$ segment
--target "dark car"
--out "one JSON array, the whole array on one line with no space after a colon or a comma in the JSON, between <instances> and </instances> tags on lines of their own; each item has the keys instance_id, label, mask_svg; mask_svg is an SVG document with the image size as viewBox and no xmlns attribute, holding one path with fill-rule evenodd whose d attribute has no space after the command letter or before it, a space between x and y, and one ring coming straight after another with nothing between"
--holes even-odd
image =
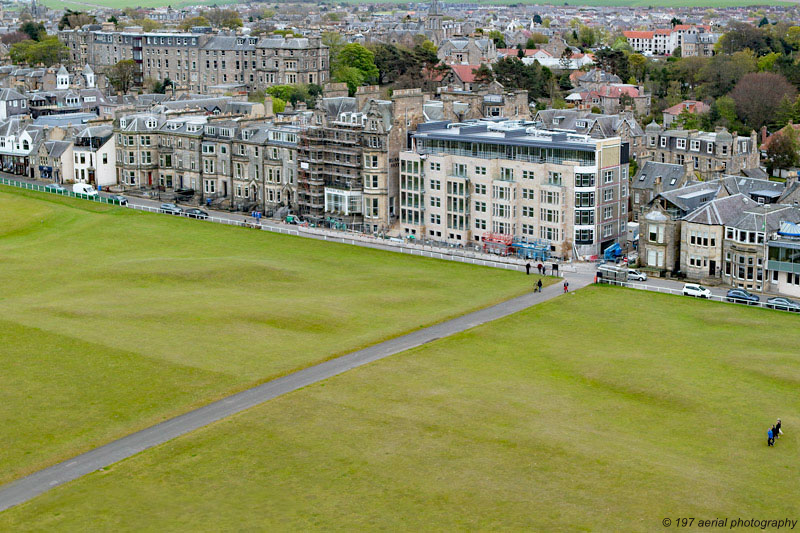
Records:
<instances>
[{"instance_id":1,"label":"dark car","mask_svg":"<svg viewBox=\"0 0 800 533\"><path fill-rule=\"evenodd\" d=\"M202 210L195 208L191 208L184 211L185 215L191 218L202 219L208 219L209 217L208 213Z\"/></svg>"},{"instance_id":2,"label":"dark car","mask_svg":"<svg viewBox=\"0 0 800 533\"><path fill-rule=\"evenodd\" d=\"M120 205L127 205L128 201L126 197L121 195L109 195L108 199Z\"/></svg>"},{"instance_id":3,"label":"dark car","mask_svg":"<svg viewBox=\"0 0 800 533\"><path fill-rule=\"evenodd\" d=\"M183 209L173 203L162 203L159 209L162 213L170 214L175 215L180 215L183 213Z\"/></svg>"},{"instance_id":4,"label":"dark car","mask_svg":"<svg viewBox=\"0 0 800 533\"><path fill-rule=\"evenodd\" d=\"M737 303L741 303L751 305L755 305L760 301L759 297L743 289L734 288L728 291L726 295L726 300L730 302Z\"/></svg>"},{"instance_id":5,"label":"dark car","mask_svg":"<svg viewBox=\"0 0 800 533\"><path fill-rule=\"evenodd\" d=\"M768 299L766 305L768 308L780 310L796 312L800 312L800 304L790 299L782 297L774 297Z\"/></svg>"}]
</instances>

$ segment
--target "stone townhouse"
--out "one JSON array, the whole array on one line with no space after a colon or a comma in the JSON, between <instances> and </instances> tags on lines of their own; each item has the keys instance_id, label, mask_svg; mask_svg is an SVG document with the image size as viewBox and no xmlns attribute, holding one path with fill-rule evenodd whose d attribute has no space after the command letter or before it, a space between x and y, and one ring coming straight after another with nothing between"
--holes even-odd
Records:
<instances>
[{"instance_id":1,"label":"stone townhouse","mask_svg":"<svg viewBox=\"0 0 800 533\"><path fill-rule=\"evenodd\" d=\"M628 192L628 155L619 138L597 139L589 136L535 129L522 122L508 121L476 121L461 125L444 122L420 124L413 136L413 149L400 154L400 226L404 236L442 241L455 245L480 245L496 238L526 242L545 242L557 257L594 256L620 240L626 231Z\"/></svg>"},{"instance_id":2,"label":"stone townhouse","mask_svg":"<svg viewBox=\"0 0 800 533\"><path fill-rule=\"evenodd\" d=\"M713 133L694 130L665 130L653 121L645 128L646 150L641 157L657 162L678 164L686 166L687 170L702 179L710 179L725 174L736 174L748 169L759 168L759 156L756 133L754 132L748 137L733 135L723 127L717 127Z\"/></svg>"},{"instance_id":3,"label":"stone townhouse","mask_svg":"<svg viewBox=\"0 0 800 533\"><path fill-rule=\"evenodd\" d=\"M63 183L67 181L72 181L73 171L73 143L69 140L48 140L41 143L35 155L31 154L31 158L35 160L32 165L34 172L34 178L43 180L51 180L57 183Z\"/></svg>"},{"instance_id":4,"label":"stone townhouse","mask_svg":"<svg viewBox=\"0 0 800 533\"><path fill-rule=\"evenodd\" d=\"M107 124L93 126L88 126L84 128L75 135L73 143L74 169L72 181L87 183L100 187L105 187L117 184L116 173L116 145L112 126Z\"/></svg>"},{"instance_id":5,"label":"stone townhouse","mask_svg":"<svg viewBox=\"0 0 800 533\"><path fill-rule=\"evenodd\" d=\"M298 202L301 215L315 222L356 229L374 233L387 231L396 223L398 212L399 182L399 153L408 146L408 134L422 119L424 97L419 89L395 90L391 100L380 99L380 90L377 86L359 87L355 98L345 97L323 98L315 111L313 124L300 135L298 151Z\"/></svg>"},{"instance_id":6,"label":"stone townhouse","mask_svg":"<svg viewBox=\"0 0 800 533\"><path fill-rule=\"evenodd\" d=\"M129 27L122 31L107 31L91 26L86 29L66 30L59 32L59 37L70 49L75 63L91 65L95 70L111 67L121 60L132 59L139 65L137 84L149 79L160 80L168 78L176 83L176 89L198 93L208 93L210 87L227 85L240 86L248 92L267 85L308 83L321 84L327 82L330 68L328 47L322 44L320 37L286 38L282 36L252 37L245 35L238 35L168 32L143 32L141 28Z\"/></svg>"},{"instance_id":7,"label":"stone townhouse","mask_svg":"<svg viewBox=\"0 0 800 533\"><path fill-rule=\"evenodd\" d=\"M480 65L481 63L492 64L497 58L497 50L493 40L488 38L460 37L447 39L439 45L437 53L439 60L448 65Z\"/></svg>"},{"instance_id":8,"label":"stone townhouse","mask_svg":"<svg viewBox=\"0 0 800 533\"><path fill-rule=\"evenodd\" d=\"M654 197L661 193L685 187L689 178L685 166L666 163L659 163L651 161L646 161L633 178L630 187L631 203L630 208L631 220L638 221L642 209L652 201Z\"/></svg>"},{"instance_id":9,"label":"stone townhouse","mask_svg":"<svg viewBox=\"0 0 800 533\"><path fill-rule=\"evenodd\" d=\"M587 135L597 138L619 137L623 143L627 143L631 157L636 159L642 151L644 144L644 131L636 120L631 112L627 112L616 114L598 114L592 113L588 110L564 109L548 109L538 111L534 119L538 127L555 131L561 131Z\"/></svg>"}]
</instances>

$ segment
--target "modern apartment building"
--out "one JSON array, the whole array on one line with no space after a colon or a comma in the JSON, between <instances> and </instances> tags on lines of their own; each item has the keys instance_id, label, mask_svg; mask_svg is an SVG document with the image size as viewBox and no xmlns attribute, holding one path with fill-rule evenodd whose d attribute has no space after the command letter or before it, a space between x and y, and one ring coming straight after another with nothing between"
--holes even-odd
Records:
<instances>
[{"instance_id":1,"label":"modern apartment building","mask_svg":"<svg viewBox=\"0 0 800 533\"><path fill-rule=\"evenodd\" d=\"M682 51L687 41L695 45L699 42L705 42L716 41L716 34L712 34L708 25L690 25L680 24L670 28L642 31L624 31L623 35L634 51L648 55L671 55L676 48L680 47ZM691 55L705 55L702 50L692 46Z\"/></svg>"},{"instance_id":2,"label":"modern apartment building","mask_svg":"<svg viewBox=\"0 0 800 533\"><path fill-rule=\"evenodd\" d=\"M498 236L523 242L549 241L551 252L560 257L597 255L622 237L626 230L628 194L628 152L619 137L600 139L585 135L536 129L531 122L499 120L480 120L465 124L438 122L421 124L413 135L413 149L400 153L400 226L403 235L460 245L478 245Z\"/></svg>"}]
</instances>

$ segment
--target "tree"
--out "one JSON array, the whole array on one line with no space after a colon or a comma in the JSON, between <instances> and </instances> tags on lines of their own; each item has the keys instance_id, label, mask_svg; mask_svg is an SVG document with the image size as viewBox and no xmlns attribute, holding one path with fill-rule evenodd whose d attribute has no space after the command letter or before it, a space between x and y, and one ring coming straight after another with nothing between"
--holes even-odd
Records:
<instances>
[{"instance_id":1,"label":"tree","mask_svg":"<svg viewBox=\"0 0 800 533\"><path fill-rule=\"evenodd\" d=\"M736 22L729 25L729 31L721 36L716 46L720 52L729 55L742 50L749 49L758 56L764 55L772 51L771 44L768 34L764 29L755 27L746 23Z\"/></svg>"},{"instance_id":2,"label":"tree","mask_svg":"<svg viewBox=\"0 0 800 533\"><path fill-rule=\"evenodd\" d=\"M35 65L41 64L47 67L60 63L66 60L68 56L68 51L66 46L58 40L57 36L48 36L41 39L41 41L25 40L12 45L9 51L10 58L13 63Z\"/></svg>"},{"instance_id":3,"label":"tree","mask_svg":"<svg viewBox=\"0 0 800 533\"><path fill-rule=\"evenodd\" d=\"M190 30L193 27L202 27L211 25L206 17L202 16L197 16L185 19L184 19L179 26L179 29L186 31Z\"/></svg>"},{"instance_id":4,"label":"tree","mask_svg":"<svg viewBox=\"0 0 800 533\"><path fill-rule=\"evenodd\" d=\"M28 35L32 40L37 41L41 40L47 33L45 28L42 23L36 23L32 21L26 21L19 27L19 31Z\"/></svg>"},{"instance_id":5,"label":"tree","mask_svg":"<svg viewBox=\"0 0 800 533\"><path fill-rule=\"evenodd\" d=\"M323 32L321 36L321 43L329 47L329 63L331 66L335 65L339 54L346 43L344 36L338 32Z\"/></svg>"},{"instance_id":6,"label":"tree","mask_svg":"<svg viewBox=\"0 0 800 533\"><path fill-rule=\"evenodd\" d=\"M769 122L785 97L794 99L797 90L781 75L769 72L760 72L746 74L736 85L730 95L736 103L736 111L745 124L755 129L759 128Z\"/></svg>"},{"instance_id":7,"label":"tree","mask_svg":"<svg viewBox=\"0 0 800 533\"><path fill-rule=\"evenodd\" d=\"M18 31L7 33L0 36L0 41L4 44L9 45L17 43L25 40L29 40L30 38L28 34Z\"/></svg>"},{"instance_id":8,"label":"tree","mask_svg":"<svg viewBox=\"0 0 800 533\"><path fill-rule=\"evenodd\" d=\"M680 46L677 46L672 52L671 56L677 58L681 58L682 56L682 50Z\"/></svg>"},{"instance_id":9,"label":"tree","mask_svg":"<svg viewBox=\"0 0 800 533\"><path fill-rule=\"evenodd\" d=\"M595 53L596 62L599 67L618 76L622 79L626 79L630 76L628 56L622 51L609 48L602 48Z\"/></svg>"},{"instance_id":10,"label":"tree","mask_svg":"<svg viewBox=\"0 0 800 533\"><path fill-rule=\"evenodd\" d=\"M597 41L597 37L593 28L583 25L580 27L577 35L579 44L584 48L593 47Z\"/></svg>"},{"instance_id":11,"label":"tree","mask_svg":"<svg viewBox=\"0 0 800 533\"><path fill-rule=\"evenodd\" d=\"M65 12L62 16L57 26L60 31L66 28L79 28L87 24L97 23L96 17L80 11L73 11L67 8Z\"/></svg>"},{"instance_id":12,"label":"tree","mask_svg":"<svg viewBox=\"0 0 800 533\"><path fill-rule=\"evenodd\" d=\"M572 59L573 53L572 48L566 47L562 53L559 60L559 66L564 70L569 69L572 63Z\"/></svg>"},{"instance_id":13,"label":"tree","mask_svg":"<svg viewBox=\"0 0 800 533\"><path fill-rule=\"evenodd\" d=\"M549 39L544 35L540 33L533 33L528 39L525 46L526 49L537 49L539 44L545 44L549 42Z\"/></svg>"},{"instance_id":14,"label":"tree","mask_svg":"<svg viewBox=\"0 0 800 533\"><path fill-rule=\"evenodd\" d=\"M786 95L781 101L775 111L773 125L777 129L781 129L789 123L792 122L796 123L800 117L798 117L795 108L795 103Z\"/></svg>"},{"instance_id":15,"label":"tree","mask_svg":"<svg viewBox=\"0 0 800 533\"><path fill-rule=\"evenodd\" d=\"M647 59L641 54L637 53L633 53L628 56L629 69L632 75L639 81L644 81L647 62Z\"/></svg>"},{"instance_id":16,"label":"tree","mask_svg":"<svg viewBox=\"0 0 800 533\"><path fill-rule=\"evenodd\" d=\"M771 175L775 169L780 170L796 167L800 162L800 141L798 141L798 133L794 126L790 124L772 136L766 150L768 171Z\"/></svg>"},{"instance_id":17,"label":"tree","mask_svg":"<svg viewBox=\"0 0 800 533\"><path fill-rule=\"evenodd\" d=\"M238 12L234 10L228 9L223 10L218 8L216 8L202 13L203 16L210 22L212 26L220 28L227 28L234 29L242 26L243 24Z\"/></svg>"},{"instance_id":18,"label":"tree","mask_svg":"<svg viewBox=\"0 0 800 533\"><path fill-rule=\"evenodd\" d=\"M543 21L542 20L541 16L539 14L535 14L533 17L533 21L536 25L537 24L541 25Z\"/></svg>"},{"instance_id":19,"label":"tree","mask_svg":"<svg viewBox=\"0 0 800 533\"><path fill-rule=\"evenodd\" d=\"M500 31L496 30L493 30L488 33L488 37L493 40L496 48L507 48L506 43L504 39L504 35Z\"/></svg>"},{"instance_id":20,"label":"tree","mask_svg":"<svg viewBox=\"0 0 800 533\"><path fill-rule=\"evenodd\" d=\"M477 69L473 69L473 71L475 82L481 85L488 85L494 81L494 75L492 70L489 66L484 63L482 63Z\"/></svg>"},{"instance_id":21,"label":"tree","mask_svg":"<svg viewBox=\"0 0 800 533\"><path fill-rule=\"evenodd\" d=\"M112 15L107 20L107 22L111 22L112 23L116 26L120 23L119 22L116 16Z\"/></svg>"},{"instance_id":22,"label":"tree","mask_svg":"<svg viewBox=\"0 0 800 533\"><path fill-rule=\"evenodd\" d=\"M565 73L560 76L559 81L559 88L564 91L567 91L573 88L573 86L567 73Z\"/></svg>"},{"instance_id":23,"label":"tree","mask_svg":"<svg viewBox=\"0 0 800 533\"><path fill-rule=\"evenodd\" d=\"M712 57L700 71L699 78L704 81L698 89L699 94L704 97L717 98L730 92L739 80L748 73L756 71L757 67L756 59L751 51L740 51L730 56L719 54Z\"/></svg>"},{"instance_id":24,"label":"tree","mask_svg":"<svg viewBox=\"0 0 800 533\"><path fill-rule=\"evenodd\" d=\"M673 28L678 25L682 25L683 23L683 21L682 20L675 17L673 17L670 22L670 23Z\"/></svg>"},{"instance_id":25,"label":"tree","mask_svg":"<svg viewBox=\"0 0 800 533\"><path fill-rule=\"evenodd\" d=\"M364 76L360 69L348 66L339 66L334 73L334 81L342 83L346 83L348 87L348 92L350 96L354 96L358 87L364 83Z\"/></svg>"},{"instance_id":26,"label":"tree","mask_svg":"<svg viewBox=\"0 0 800 533\"><path fill-rule=\"evenodd\" d=\"M375 63L375 57L374 53L362 45L355 43L349 43L343 47L337 59L337 70L340 68L354 68L360 71L363 82L372 83L378 81L379 75L379 71Z\"/></svg>"},{"instance_id":27,"label":"tree","mask_svg":"<svg viewBox=\"0 0 800 533\"><path fill-rule=\"evenodd\" d=\"M276 97L272 97L272 103L273 113L282 113L285 109L287 102L281 99Z\"/></svg>"},{"instance_id":28,"label":"tree","mask_svg":"<svg viewBox=\"0 0 800 533\"><path fill-rule=\"evenodd\" d=\"M759 22L758 27L761 28L761 27L766 26L770 24L768 19L765 15Z\"/></svg>"},{"instance_id":29,"label":"tree","mask_svg":"<svg viewBox=\"0 0 800 533\"><path fill-rule=\"evenodd\" d=\"M114 88L121 93L127 93L132 86L140 69L134 60L129 59L120 61L106 71L106 75Z\"/></svg>"},{"instance_id":30,"label":"tree","mask_svg":"<svg viewBox=\"0 0 800 533\"><path fill-rule=\"evenodd\" d=\"M776 52L772 52L761 57L757 61L757 66L759 71L772 71L774 67L776 62L782 55Z\"/></svg>"}]
</instances>

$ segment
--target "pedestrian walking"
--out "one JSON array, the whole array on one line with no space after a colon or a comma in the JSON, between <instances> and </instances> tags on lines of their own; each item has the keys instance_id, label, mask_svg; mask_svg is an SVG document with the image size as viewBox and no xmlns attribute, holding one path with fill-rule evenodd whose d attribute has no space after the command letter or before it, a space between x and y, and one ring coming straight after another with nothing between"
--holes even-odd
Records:
<instances>
[{"instance_id":1,"label":"pedestrian walking","mask_svg":"<svg viewBox=\"0 0 800 533\"><path fill-rule=\"evenodd\" d=\"M541 293L542 291L543 284L541 279L540 278L537 282L536 286L537 288L537 292Z\"/></svg>"},{"instance_id":2,"label":"pedestrian walking","mask_svg":"<svg viewBox=\"0 0 800 533\"><path fill-rule=\"evenodd\" d=\"M768 446L774 446L774 436L773 429L769 429L767 433L768 439Z\"/></svg>"},{"instance_id":3,"label":"pedestrian walking","mask_svg":"<svg viewBox=\"0 0 800 533\"><path fill-rule=\"evenodd\" d=\"M776 438L780 438L780 437L783 433L781 428L782 424L781 423L781 419L777 419L777 422L774 427L775 427L775 432L774 437Z\"/></svg>"},{"instance_id":4,"label":"pedestrian walking","mask_svg":"<svg viewBox=\"0 0 800 533\"><path fill-rule=\"evenodd\" d=\"M539 275L542 275L543 273L543 266L540 262L537 266L539 273Z\"/></svg>"},{"instance_id":5,"label":"pedestrian walking","mask_svg":"<svg viewBox=\"0 0 800 533\"><path fill-rule=\"evenodd\" d=\"M526 271L526 275L530 275L531 266L529 262L525 264Z\"/></svg>"},{"instance_id":6,"label":"pedestrian walking","mask_svg":"<svg viewBox=\"0 0 800 533\"><path fill-rule=\"evenodd\" d=\"M566 281L564 281L563 286L564 293L567 293L568 291L569 283Z\"/></svg>"}]
</instances>

